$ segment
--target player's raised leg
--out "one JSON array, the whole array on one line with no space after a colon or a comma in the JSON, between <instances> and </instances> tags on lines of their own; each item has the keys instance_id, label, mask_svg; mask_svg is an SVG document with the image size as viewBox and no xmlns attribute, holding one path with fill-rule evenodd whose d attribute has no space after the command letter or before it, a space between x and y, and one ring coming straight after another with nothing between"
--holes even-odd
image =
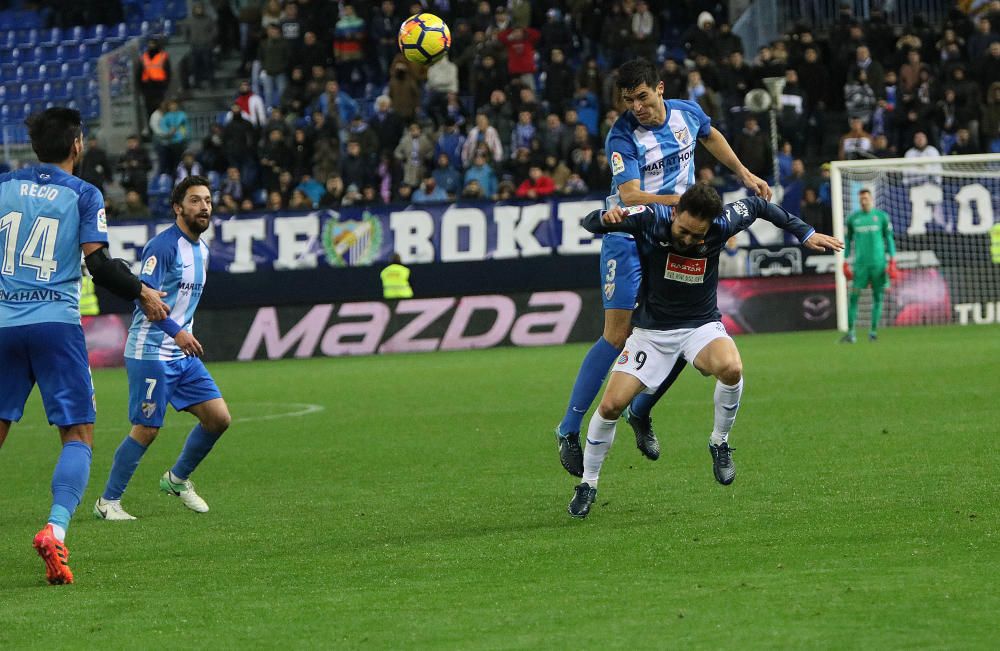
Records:
<instances>
[{"instance_id":1,"label":"player's raised leg","mask_svg":"<svg viewBox=\"0 0 1000 651\"><path fill-rule=\"evenodd\" d=\"M738 350L734 342L725 332L720 322L705 325L695 331L693 347L702 347L694 357L694 366L704 374L716 377L717 381L714 393L714 425L709 444L709 448L713 461L713 474L718 482L725 485L731 484L735 477L736 471L728 441L739 408L743 390L742 363ZM715 336L706 344L696 342L698 338ZM721 329L721 336L711 331Z\"/></svg>"},{"instance_id":2,"label":"player's raised leg","mask_svg":"<svg viewBox=\"0 0 1000 651\"><path fill-rule=\"evenodd\" d=\"M634 240L619 236L609 236L602 240L601 256L602 290L604 313L604 330L602 336L587 353L577 375L566 412L556 431L561 463L570 474L579 477L582 473L582 450L578 440L583 417L599 393L609 369L622 349L631 329L631 320L641 282L641 268Z\"/></svg>"}]
</instances>

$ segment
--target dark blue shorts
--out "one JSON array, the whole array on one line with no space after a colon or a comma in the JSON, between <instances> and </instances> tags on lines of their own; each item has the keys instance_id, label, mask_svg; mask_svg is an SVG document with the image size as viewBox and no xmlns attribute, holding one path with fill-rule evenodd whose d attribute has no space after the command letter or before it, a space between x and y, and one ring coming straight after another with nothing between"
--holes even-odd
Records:
<instances>
[{"instance_id":1,"label":"dark blue shorts","mask_svg":"<svg viewBox=\"0 0 1000 651\"><path fill-rule=\"evenodd\" d=\"M634 310L637 305L637 299L642 277L641 266L637 249L634 239L618 234L605 234L602 239L601 256L602 292L604 309L615 309Z\"/></svg>"},{"instance_id":2,"label":"dark blue shorts","mask_svg":"<svg viewBox=\"0 0 1000 651\"><path fill-rule=\"evenodd\" d=\"M206 401L222 397L216 384L201 360L195 357L185 357L178 360L169 361L125 359L129 385L129 419L132 424L150 427L162 427L166 413L166 406L168 402L178 411Z\"/></svg>"},{"instance_id":3,"label":"dark blue shorts","mask_svg":"<svg viewBox=\"0 0 1000 651\"><path fill-rule=\"evenodd\" d=\"M96 410L93 385L83 330L79 324L52 323L41 323L0 328L0 420L19 421L23 414L24 406L34 385L38 384L49 424L61 427L95 422Z\"/></svg>"}]
</instances>

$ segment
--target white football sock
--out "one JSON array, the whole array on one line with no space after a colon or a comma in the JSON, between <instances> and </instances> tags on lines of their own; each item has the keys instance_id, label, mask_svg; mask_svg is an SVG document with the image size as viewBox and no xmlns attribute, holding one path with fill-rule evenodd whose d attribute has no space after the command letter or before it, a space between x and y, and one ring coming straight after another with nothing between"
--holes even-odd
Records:
<instances>
[{"instance_id":1,"label":"white football sock","mask_svg":"<svg viewBox=\"0 0 1000 651\"><path fill-rule=\"evenodd\" d=\"M727 385L717 380L714 395L714 427L711 436L711 444L718 445L727 442L729 434L733 426L739 406L744 384L743 377L736 385Z\"/></svg>"},{"instance_id":2,"label":"white football sock","mask_svg":"<svg viewBox=\"0 0 1000 651\"><path fill-rule=\"evenodd\" d=\"M593 488L597 486L598 479L601 467L609 451L615 436L617 419L613 420L603 419L596 410L590 421L586 437L586 446L584 452L584 470L582 481L588 484Z\"/></svg>"},{"instance_id":3,"label":"white football sock","mask_svg":"<svg viewBox=\"0 0 1000 651\"><path fill-rule=\"evenodd\" d=\"M54 537L60 542L64 542L66 534L66 530L62 527L56 524L52 524L52 528Z\"/></svg>"}]
</instances>

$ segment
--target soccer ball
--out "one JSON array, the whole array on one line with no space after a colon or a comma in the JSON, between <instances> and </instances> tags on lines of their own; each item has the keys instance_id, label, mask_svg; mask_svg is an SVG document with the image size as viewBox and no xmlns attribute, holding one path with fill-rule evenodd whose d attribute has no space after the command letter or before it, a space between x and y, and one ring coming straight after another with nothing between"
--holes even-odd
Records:
<instances>
[{"instance_id":1,"label":"soccer ball","mask_svg":"<svg viewBox=\"0 0 1000 651\"><path fill-rule=\"evenodd\" d=\"M428 13L421 13L412 16L402 23L399 31L398 42L401 51L408 60L425 65L433 64L442 58L450 48L451 40L450 31L446 23L438 16Z\"/></svg>"}]
</instances>

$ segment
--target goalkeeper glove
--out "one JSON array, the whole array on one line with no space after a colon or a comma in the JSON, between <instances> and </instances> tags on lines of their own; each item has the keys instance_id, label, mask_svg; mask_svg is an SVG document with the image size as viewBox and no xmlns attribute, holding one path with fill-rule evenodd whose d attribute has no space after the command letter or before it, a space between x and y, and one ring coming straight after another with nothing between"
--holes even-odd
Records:
<instances>
[{"instance_id":1,"label":"goalkeeper glove","mask_svg":"<svg viewBox=\"0 0 1000 651\"><path fill-rule=\"evenodd\" d=\"M854 276L849 263L846 261L844 261L843 266L843 272L847 280L853 280Z\"/></svg>"},{"instance_id":2,"label":"goalkeeper glove","mask_svg":"<svg viewBox=\"0 0 1000 651\"><path fill-rule=\"evenodd\" d=\"M888 264L887 271L888 277L892 280L896 280L899 276L899 272L894 259L890 259Z\"/></svg>"}]
</instances>

